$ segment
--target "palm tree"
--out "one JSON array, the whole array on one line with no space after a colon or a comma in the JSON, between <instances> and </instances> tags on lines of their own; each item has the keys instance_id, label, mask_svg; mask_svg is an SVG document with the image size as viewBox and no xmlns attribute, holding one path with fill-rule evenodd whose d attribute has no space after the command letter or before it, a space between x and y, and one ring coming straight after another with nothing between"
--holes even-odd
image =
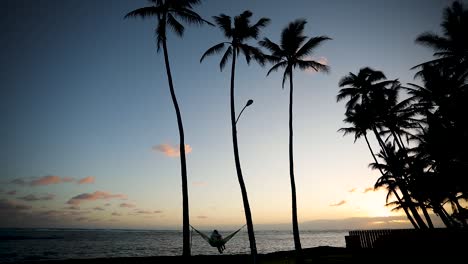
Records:
<instances>
[{"instance_id":1,"label":"palm tree","mask_svg":"<svg viewBox=\"0 0 468 264\"><path fill-rule=\"evenodd\" d=\"M426 65L435 65L441 67L447 67L451 69L460 69L464 71L465 78L468 73L468 9L464 8L463 4L458 1L454 1L450 7L445 8L443 17L443 21L441 24L443 35L441 36L431 32L424 33L417 37L416 42L431 48L435 51L434 56L438 58L431 61L415 66L414 68Z\"/></svg>"},{"instance_id":2,"label":"palm tree","mask_svg":"<svg viewBox=\"0 0 468 264\"><path fill-rule=\"evenodd\" d=\"M219 53L227 46L228 46L220 62L220 70L222 71L228 60L232 58L230 90L230 111L232 134L235 163L237 175L241 190L246 220L252 258L255 264L257 252L251 213L247 192L243 178L239 155L237 133L235 103L235 74L236 60L239 54L243 53L248 64L253 59L262 65L264 64L264 60L262 52L257 48L245 43L251 39L257 39L261 28L266 27L270 20L267 18L261 18L253 25L250 24L250 19L253 13L249 11L244 11L243 13L235 17L233 21L230 16L223 14L213 17L216 23L223 32L224 36L229 40L215 45L207 50L201 57L200 62L207 56Z\"/></svg>"},{"instance_id":3,"label":"palm tree","mask_svg":"<svg viewBox=\"0 0 468 264\"><path fill-rule=\"evenodd\" d=\"M403 109L408 105L408 100L398 105L397 100L397 94L399 87L399 83L395 80L387 80L383 72L374 70L368 67L359 69L358 74L350 73L339 81L339 86L342 87L337 96L337 102L349 98L349 100L346 104L346 117L357 111L358 115L357 119L363 118L367 119L365 128L372 130L382 150L382 156L388 158L391 154L391 150L382 138L382 130L387 126L391 126L390 132L394 137L395 142L402 148L401 138L396 133L403 133L403 130L394 128L390 123L389 116L394 117L398 113L399 116L407 117L408 113L403 114L396 111ZM406 185L405 175L399 175L395 178L403 197L403 201L399 201L403 208L407 206L418 226L414 225L417 228L425 228L427 227L411 201L411 197ZM393 118L391 124L401 124L410 125L399 119ZM409 219L411 219L410 213L405 210ZM378 164L374 154L373 156L376 164ZM391 116L389 109L394 110ZM398 200L399 195L395 195ZM397 189L393 188L392 191Z\"/></svg>"},{"instance_id":4,"label":"palm tree","mask_svg":"<svg viewBox=\"0 0 468 264\"><path fill-rule=\"evenodd\" d=\"M202 25L205 24L211 24L193 11L193 7L201 3L201 0L150 0L152 5L140 8L132 11L126 14L125 18L138 17L144 18L149 17L156 16L157 22L156 32L157 42L157 51L159 52L162 43L166 70L170 92L176 114L180 141L179 145L180 149L181 174L182 178L183 214L183 256L190 256L191 252L190 246L189 211L187 179L186 159L184 133L182 119L174 88L170 66L167 44L167 27L175 32L178 36L182 37L185 29L184 26L176 19L180 19L190 24Z\"/></svg>"},{"instance_id":5,"label":"palm tree","mask_svg":"<svg viewBox=\"0 0 468 264\"><path fill-rule=\"evenodd\" d=\"M313 60L309 57L317 47L325 41L331 39L326 36L313 37L308 39L304 34L304 28L307 20L300 19L290 23L282 32L280 44L277 44L266 38L260 42L260 45L269 50L272 54L267 57L269 61L274 64L267 74L268 75L272 72L281 68L285 68L282 84L283 88L287 78L289 78L290 84L289 111L289 160L292 200L292 220L295 249L299 257L302 258L302 250L299 233L297 214L296 192L294 172L293 145L293 69L297 67L301 70L306 70L311 69L318 72L328 72L329 66Z\"/></svg>"}]
</instances>

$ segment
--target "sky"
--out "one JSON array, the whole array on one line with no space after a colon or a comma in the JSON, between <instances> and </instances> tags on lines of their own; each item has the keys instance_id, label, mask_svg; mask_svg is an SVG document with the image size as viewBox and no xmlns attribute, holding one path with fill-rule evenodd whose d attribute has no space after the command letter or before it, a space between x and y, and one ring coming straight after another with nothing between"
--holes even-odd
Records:
<instances>
[{"instance_id":1,"label":"sky","mask_svg":"<svg viewBox=\"0 0 468 264\"><path fill-rule=\"evenodd\" d=\"M122 19L128 11L147 5L147 1L121 0L105 1L83 0L2 0L0 4L0 23L2 30L0 45L0 120L2 127L0 134L0 227L76 227L99 228L180 228L182 220L180 163L177 151L179 139L175 114L170 97L162 53L157 53L154 34L155 19ZM222 13L232 16L251 9L254 23L263 16L272 19L261 35L278 43L281 30L291 21L302 17L308 21L304 32L309 36L325 35L333 39L316 49L312 57L330 66L330 73L294 72L294 149L299 222L356 218L362 219L402 215L385 207L386 190L373 191L372 187L379 174L367 167L372 160L365 143L337 132L343 125L344 103L336 103L339 79L366 66L383 71L389 79L399 79L402 83L416 82L411 67L431 59L432 51L414 43L415 37L426 31L439 32L443 8L452 2L441 0L383 1L377 0L331 1L292 0L287 2L275 0L206 0L194 10L208 20ZM198 227L237 226L245 223L241 194L235 170L229 114L229 70L219 71L219 56L209 57L200 64L199 59L206 49L225 40L219 28L186 26L184 38L168 35L168 48L176 92L182 115L186 138L191 224ZM281 72L266 77L267 69L240 59L236 69L236 106L239 111L250 98L255 102L243 112L238 124L238 136L241 162L255 226L286 224L291 222L291 200L288 155L288 89L281 87Z\"/></svg>"}]
</instances>

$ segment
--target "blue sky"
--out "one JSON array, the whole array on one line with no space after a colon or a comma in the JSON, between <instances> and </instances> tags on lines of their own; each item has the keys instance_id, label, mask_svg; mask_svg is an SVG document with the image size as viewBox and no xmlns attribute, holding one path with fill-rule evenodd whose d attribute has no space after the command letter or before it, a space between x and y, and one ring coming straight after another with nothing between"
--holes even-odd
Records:
<instances>
[{"instance_id":1,"label":"blue sky","mask_svg":"<svg viewBox=\"0 0 468 264\"><path fill-rule=\"evenodd\" d=\"M152 149L156 145L178 143L177 123L168 88L162 54L156 53L154 33L155 20L122 19L127 12L145 5L147 1L69 1L47 0L43 1L7 0L1 2L0 17L2 28L0 76L0 119L4 128L0 133L0 175L2 183L0 198L3 204L27 205L21 212L42 220L13 223L22 226L36 225L102 227L173 227L181 224L181 204L179 160ZM294 113L296 179L300 221L393 215L385 206L385 191L363 193L375 182L377 174L366 167L371 160L364 142L353 143L353 137L344 137L336 131L343 125L344 104L335 102L340 77L366 66L381 70L391 79L398 78L402 83L414 82L411 67L432 58L431 50L414 44L415 36L426 31L438 32L443 9L450 1L437 0L389 1L319 1L295 0L286 2L261 0L223 1L208 0L195 9L205 18L224 13L233 17L248 9L254 13L253 21L265 16L273 19L262 35L278 42L281 31L289 22L298 18L307 18L305 33L310 36L326 35L333 38L315 51L314 59L326 60L331 69L329 74L295 73L295 106ZM229 71L219 72L219 57L209 57L201 65L198 60L206 49L224 40L220 30L213 27L188 27L183 39L170 35L168 39L172 71L186 132L186 141L193 150L187 155L191 219L195 225L238 224L244 221L241 197L234 166L229 119ZM280 72L265 78L267 69L241 62L237 66L236 97L238 111L251 98L255 103L245 111L238 125L240 154L254 221L260 224L283 223L290 221L290 190L288 168L288 89L282 90ZM104 191L108 196L80 202L80 214L69 213L70 199L81 194L95 194ZM44 176L71 177L75 181L41 185L30 184ZM53 194L53 199L38 201L21 199L31 194L40 197ZM93 183L78 184L77 180L93 176ZM40 216L68 215L60 220ZM11 182L19 178L26 182L23 186ZM135 205L126 208L122 203Z\"/></svg>"}]
</instances>

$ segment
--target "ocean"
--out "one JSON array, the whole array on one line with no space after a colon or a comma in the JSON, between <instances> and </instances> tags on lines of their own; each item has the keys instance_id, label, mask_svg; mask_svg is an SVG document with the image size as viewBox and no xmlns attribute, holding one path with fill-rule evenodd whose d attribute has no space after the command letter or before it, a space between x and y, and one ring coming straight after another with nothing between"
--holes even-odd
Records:
<instances>
[{"instance_id":1,"label":"ocean","mask_svg":"<svg viewBox=\"0 0 468 264\"><path fill-rule=\"evenodd\" d=\"M0 263L9 263L27 260L41 260L116 257L131 257L180 255L182 251L182 231L140 230L101 230L79 229L0 229ZM294 250L292 231L275 231L255 231L258 253L264 253L289 250ZM303 248L322 246L345 247L345 237L349 231L334 231L301 231L301 240ZM225 254L232 254L249 253L249 243L246 229L245 228L226 244ZM219 254L216 248L212 247L195 232L192 232L192 255L212 255ZM219 230L222 235L227 236L231 231ZM210 236L210 231L203 231Z\"/></svg>"}]
</instances>

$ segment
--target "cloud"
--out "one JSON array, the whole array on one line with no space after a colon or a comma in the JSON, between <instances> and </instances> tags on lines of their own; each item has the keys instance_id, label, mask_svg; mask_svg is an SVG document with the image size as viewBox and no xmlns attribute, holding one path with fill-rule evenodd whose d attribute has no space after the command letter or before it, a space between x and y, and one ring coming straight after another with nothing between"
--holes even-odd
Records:
<instances>
[{"instance_id":1,"label":"cloud","mask_svg":"<svg viewBox=\"0 0 468 264\"><path fill-rule=\"evenodd\" d=\"M358 188L353 188L348 191L348 192L352 193L356 191L357 189Z\"/></svg>"},{"instance_id":2,"label":"cloud","mask_svg":"<svg viewBox=\"0 0 468 264\"><path fill-rule=\"evenodd\" d=\"M373 187L369 187L369 188L364 189L363 193L372 192L374 191L374 188Z\"/></svg>"},{"instance_id":3,"label":"cloud","mask_svg":"<svg viewBox=\"0 0 468 264\"><path fill-rule=\"evenodd\" d=\"M337 203L331 204L328 206L340 206L346 204L346 200L341 200L341 201Z\"/></svg>"},{"instance_id":4,"label":"cloud","mask_svg":"<svg viewBox=\"0 0 468 264\"><path fill-rule=\"evenodd\" d=\"M128 203L122 203L118 206L125 208L135 208L136 206L136 205Z\"/></svg>"},{"instance_id":5,"label":"cloud","mask_svg":"<svg viewBox=\"0 0 468 264\"><path fill-rule=\"evenodd\" d=\"M101 191L96 191L93 193L84 193L73 197L66 203L69 204L74 205L78 205L82 202L88 201L92 201L104 199L104 200L109 199L127 199L127 196L123 194L112 194L107 192Z\"/></svg>"},{"instance_id":6,"label":"cloud","mask_svg":"<svg viewBox=\"0 0 468 264\"><path fill-rule=\"evenodd\" d=\"M201 216L197 216L197 218L202 219L206 219L209 217L202 215Z\"/></svg>"},{"instance_id":7,"label":"cloud","mask_svg":"<svg viewBox=\"0 0 468 264\"><path fill-rule=\"evenodd\" d=\"M135 211L135 213L140 214L152 214L153 212L152 211L144 210L139 210Z\"/></svg>"},{"instance_id":8,"label":"cloud","mask_svg":"<svg viewBox=\"0 0 468 264\"><path fill-rule=\"evenodd\" d=\"M37 196L33 194L31 194L21 197L17 198L24 201L42 201L53 200L55 197L56 196L52 194L48 194L41 196Z\"/></svg>"},{"instance_id":9,"label":"cloud","mask_svg":"<svg viewBox=\"0 0 468 264\"><path fill-rule=\"evenodd\" d=\"M48 176L37 177L39 178L33 178L29 180L21 179L15 179L11 181L10 182L10 183L23 186L29 185L30 186L41 186L55 184L71 182L75 181L73 180L75 179L68 177L63 177L51 175L46 175Z\"/></svg>"},{"instance_id":10,"label":"cloud","mask_svg":"<svg viewBox=\"0 0 468 264\"><path fill-rule=\"evenodd\" d=\"M115 212L114 212L110 215L115 216L121 216L122 214Z\"/></svg>"},{"instance_id":11,"label":"cloud","mask_svg":"<svg viewBox=\"0 0 468 264\"><path fill-rule=\"evenodd\" d=\"M6 193L9 195L16 195L17 191L15 190L12 190Z\"/></svg>"},{"instance_id":12,"label":"cloud","mask_svg":"<svg viewBox=\"0 0 468 264\"><path fill-rule=\"evenodd\" d=\"M177 157L180 155L179 146L180 145L173 146L169 144L159 144L161 145L153 146L152 148L153 150L161 152L165 155L169 157ZM185 145L185 150L186 154L187 154L192 152L192 148L190 145L186 144Z\"/></svg>"},{"instance_id":13,"label":"cloud","mask_svg":"<svg viewBox=\"0 0 468 264\"><path fill-rule=\"evenodd\" d=\"M157 211L153 211L153 213L158 214L163 212L160 210L155 210Z\"/></svg>"},{"instance_id":14,"label":"cloud","mask_svg":"<svg viewBox=\"0 0 468 264\"><path fill-rule=\"evenodd\" d=\"M32 206L27 205L3 199L1 199L0 202L0 211L4 211L4 212L8 211L12 212L10 211L16 212L14 211L19 211L32 209Z\"/></svg>"},{"instance_id":15,"label":"cloud","mask_svg":"<svg viewBox=\"0 0 468 264\"><path fill-rule=\"evenodd\" d=\"M192 185L195 186L206 186L207 184L207 182L201 181L195 181L197 182L193 182Z\"/></svg>"},{"instance_id":16,"label":"cloud","mask_svg":"<svg viewBox=\"0 0 468 264\"><path fill-rule=\"evenodd\" d=\"M44 176L37 179L32 180L29 184L29 185L34 186L39 186L55 184L70 182L74 181L74 179L69 177L64 177L48 175L49 176Z\"/></svg>"},{"instance_id":17,"label":"cloud","mask_svg":"<svg viewBox=\"0 0 468 264\"><path fill-rule=\"evenodd\" d=\"M98 207L94 207L93 210L98 211L104 211L105 209L101 207L97 206Z\"/></svg>"},{"instance_id":18,"label":"cloud","mask_svg":"<svg viewBox=\"0 0 468 264\"><path fill-rule=\"evenodd\" d=\"M107 203L105 204L103 205L105 206L111 206L111 203Z\"/></svg>"},{"instance_id":19,"label":"cloud","mask_svg":"<svg viewBox=\"0 0 468 264\"><path fill-rule=\"evenodd\" d=\"M325 57L314 58L312 57L308 57L305 59L309 60L313 60L324 65L328 65L328 59ZM314 68L310 68L306 70L306 72L311 73L313 73L311 74L318 72L313 69Z\"/></svg>"},{"instance_id":20,"label":"cloud","mask_svg":"<svg viewBox=\"0 0 468 264\"><path fill-rule=\"evenodd\" d=\"M80 210L80 207L78 206L70 206L63 209L74 210Z\"/></svg>"},{"instance_id":21,"label":"cloud","mask_svg":"<svg viewBox=\"0 0 468 264\"><path fill-rule=\"evenodd\" d=\"M93 176L90 176L83 178L77 181L78 184L90 184L95 182L95 177Z\"/></svg>"}]
</instances>

